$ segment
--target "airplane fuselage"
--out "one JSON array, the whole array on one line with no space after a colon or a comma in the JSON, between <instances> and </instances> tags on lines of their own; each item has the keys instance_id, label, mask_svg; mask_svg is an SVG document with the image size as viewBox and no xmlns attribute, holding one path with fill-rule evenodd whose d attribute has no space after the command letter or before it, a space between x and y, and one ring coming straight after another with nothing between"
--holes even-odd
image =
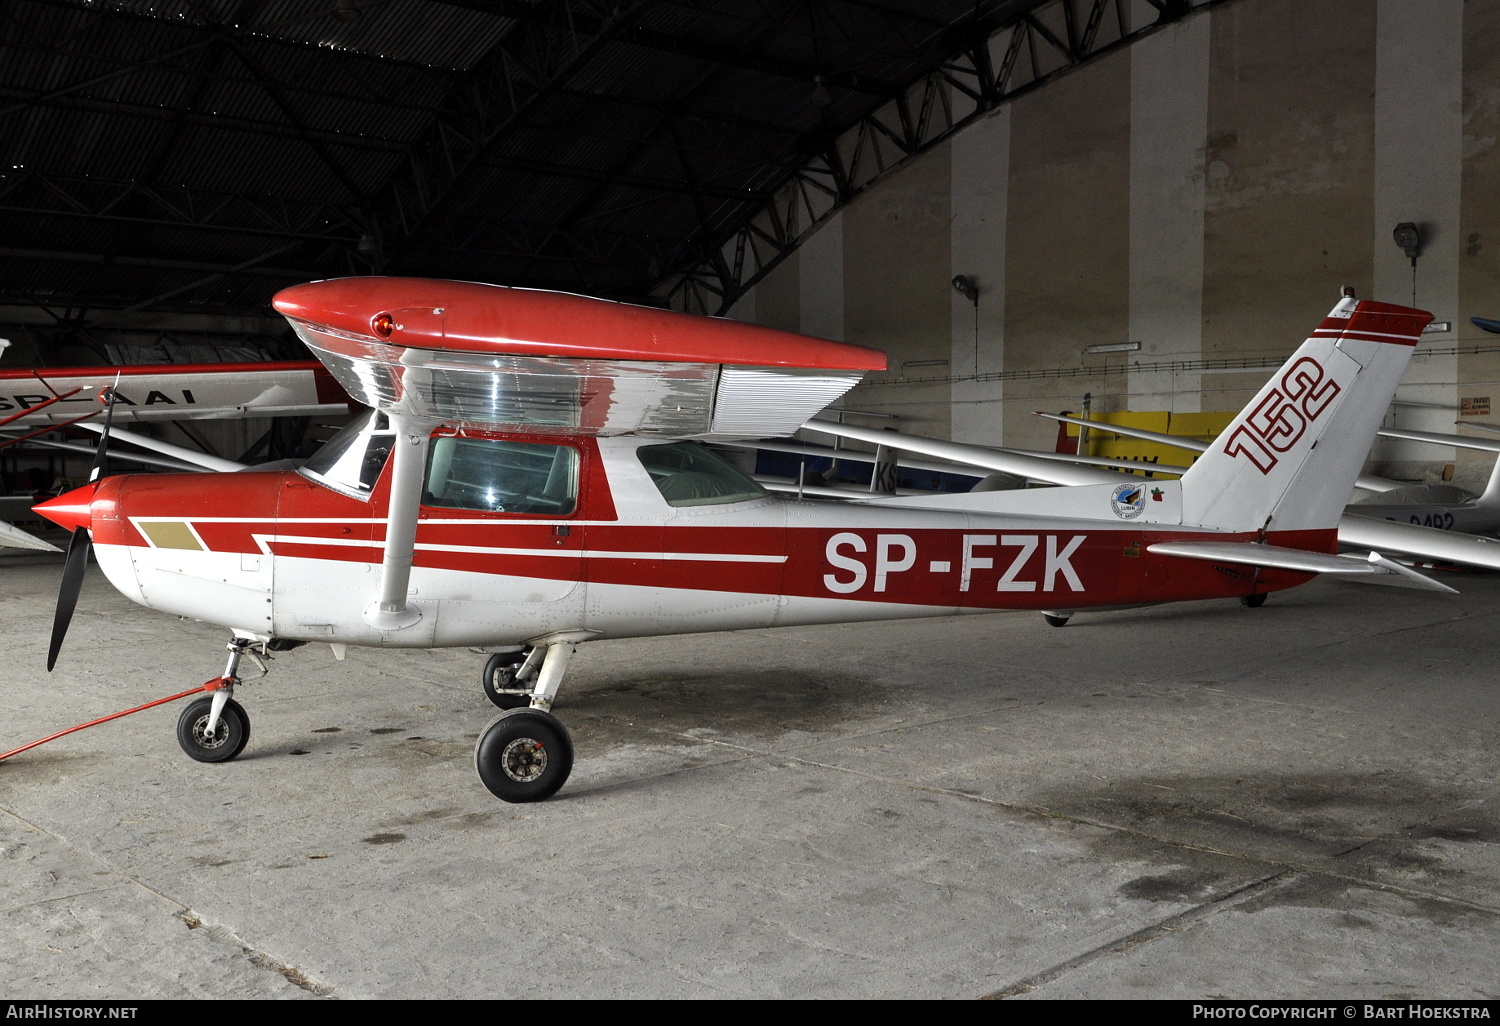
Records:
<instances>
[{"instance_id":1,"label":"airplane fuselage","mask_svg":"<svg viewBox=\"0 0 1500 1026\"><path fill-rule=\"evenodd\" d=\"M1310 574L1173 559L1146 551L1152 542L1189 538L1233 541L1253 538L1116 516L1102 498L1100 515L1055 514L1062 488L991 497L1011 511L798 500L767 495L736 501L672 505L647 472L638 453L656 439L549 437L577 451L575 503L567 515L449 508L423 501L407 597L422 618L403 630L377 630L365 615L379 587L390 467L365 496L346 494L300 472L129 476L106 479L94 495L91 524L98 561L116 588L143 605L250 633L294 640L407 647L509 647L561 630L622 637L1020 609L1071 611L1268 592L1303 583ZM1333 552L1334 531L1283 532L1266 540L1298 548Z\"/></svg>"}]
</instances>

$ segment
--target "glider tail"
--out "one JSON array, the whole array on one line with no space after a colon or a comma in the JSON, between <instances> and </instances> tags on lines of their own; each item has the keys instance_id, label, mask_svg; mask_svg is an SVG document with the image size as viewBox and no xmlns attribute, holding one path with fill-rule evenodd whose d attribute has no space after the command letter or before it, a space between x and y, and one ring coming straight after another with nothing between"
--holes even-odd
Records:
<instances>
[{"instance_id":1,"label":"glider tail","mask_svg":"<svg viewBox=\"0 0 1500 1026\"><path fill-rule=\"evenodd\" d=\"M1334 529L1423 329L1433 316L1425 311L1346 297L1339 303L1182 478L1183 523L1237 532Z\"/></svg>"}]
</instances>

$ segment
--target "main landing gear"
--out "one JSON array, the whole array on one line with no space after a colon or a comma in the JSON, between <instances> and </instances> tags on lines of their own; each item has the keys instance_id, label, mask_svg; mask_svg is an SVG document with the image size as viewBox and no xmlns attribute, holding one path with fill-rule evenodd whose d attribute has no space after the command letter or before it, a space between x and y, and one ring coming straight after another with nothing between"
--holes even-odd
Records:
<instances>
[{"instance_id":1,"label":"main landing gear","mask_svg":"<svg viewBox=\"0 0 1500 1026\"><path fill-rule=\"evenodd\" d=\"M513 803L542 801L556 793L568 779L574 762L574 748L567 730L550 711L569 661L578 644L598 635L591 631L563 631L536 640L525 650L494 655L486 664L482 680L486 696L504 711L482 732L475 749L475 767L485 787L502 800ZM244 750L250 735L249 717L233 696L241 660L248 657L260 667L263 676L268 669L260 656L289 647L289 643L237 636L228 643L229 657L223 676L202 686L208 695L194 700L182 713L177 724L177 738L183 750L197 762L214 763L230 761Z\"/></svg>"},{"instance_id":2,"label":"main landing gear","mask_svg":"<svg viewBox=\"0 0 1500 1026\"><path fill-rule=\"evenodd\" d=\"M208 763L228 762L241 753L248 741L250 733L249 719L243 707L232 698L234 686L239 683L238 670L242 658L247 656L259 666L263 676L268 669L252 648L258 643L251 639L237 636L228 643L229 656L223 677L204 686L210 695L191 702L180 715L177 726L177 739L184 752L196 761Z\"/></svg>"},{"instance_id":3,"label":"main landing gear","mask_svg":"<svg viewBox=\"0 0 1500 1026\"><path fill-rule=\"evenodd\" d=\"M1073 614L1069 612L1043 612L1043 617L1046 623L1051 626L1056 628L1060 628L1066 625Z\"/></svg>"},{"instance_id":4,"label":"main landing gear","mask_svg":"<svg viewBox=\"0 0 1500 1026\"><path fill-rule=\"evenodd\" d=\"M486 787L503 801L514 803L542 801L556 793L568 779L575 758L572 741L565 727L550 711L568 662L579 643L597 635L587 631L567 631L541 638L524 651L493 654L487 662L482 675L483 690L492 703L504 710L482 733L475 748L475 768Z\"/></svg>"},{"instance_id":5,"label":"main landing gear","mask_svg":"<svg viewBox=\"0 0 1500 1026\"><path fill-rule=\"evenodd\" d=\"M1241 604L1252 609L1261 607L1265 602L1267 598L1267 593L1257 593L1240 597Z\"/></svg>"}]
</instances>

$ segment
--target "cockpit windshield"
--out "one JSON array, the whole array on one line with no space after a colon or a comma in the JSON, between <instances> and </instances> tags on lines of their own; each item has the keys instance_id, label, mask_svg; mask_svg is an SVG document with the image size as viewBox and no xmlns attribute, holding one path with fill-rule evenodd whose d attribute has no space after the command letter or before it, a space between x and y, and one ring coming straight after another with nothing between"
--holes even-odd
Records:
<instances>
[{"instance_id":1,"label":"cockpit windshield","mask_svg":"<svg viewBox=\"0 0 1500 1026\"><path fill-rule=\"evenodd\" d=\"M339 492L361 499L367 499L391 452L395 436L384 414L372 409L350 422L316 452L298 471L304 475Z\"/></svg>"}]
</instances>

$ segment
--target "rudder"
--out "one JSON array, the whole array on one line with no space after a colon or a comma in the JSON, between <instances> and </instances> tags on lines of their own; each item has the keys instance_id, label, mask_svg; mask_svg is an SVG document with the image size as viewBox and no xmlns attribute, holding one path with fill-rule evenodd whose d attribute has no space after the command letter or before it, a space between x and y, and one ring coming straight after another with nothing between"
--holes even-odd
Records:
<instances>
[{"instance_id":1,"label":"rudder","mask_svg":"<svg viewBox=\"0 0 1500 1026\"><path fill-rule=\"evenodd\" d=\"M1237 532L1259 532L1335 528L1424 326L1433 319L1426 311L1369 301L1360 302L1349 296L1341 301L1181 479L1184 523Z\"/></svg>"}]
</instances>

